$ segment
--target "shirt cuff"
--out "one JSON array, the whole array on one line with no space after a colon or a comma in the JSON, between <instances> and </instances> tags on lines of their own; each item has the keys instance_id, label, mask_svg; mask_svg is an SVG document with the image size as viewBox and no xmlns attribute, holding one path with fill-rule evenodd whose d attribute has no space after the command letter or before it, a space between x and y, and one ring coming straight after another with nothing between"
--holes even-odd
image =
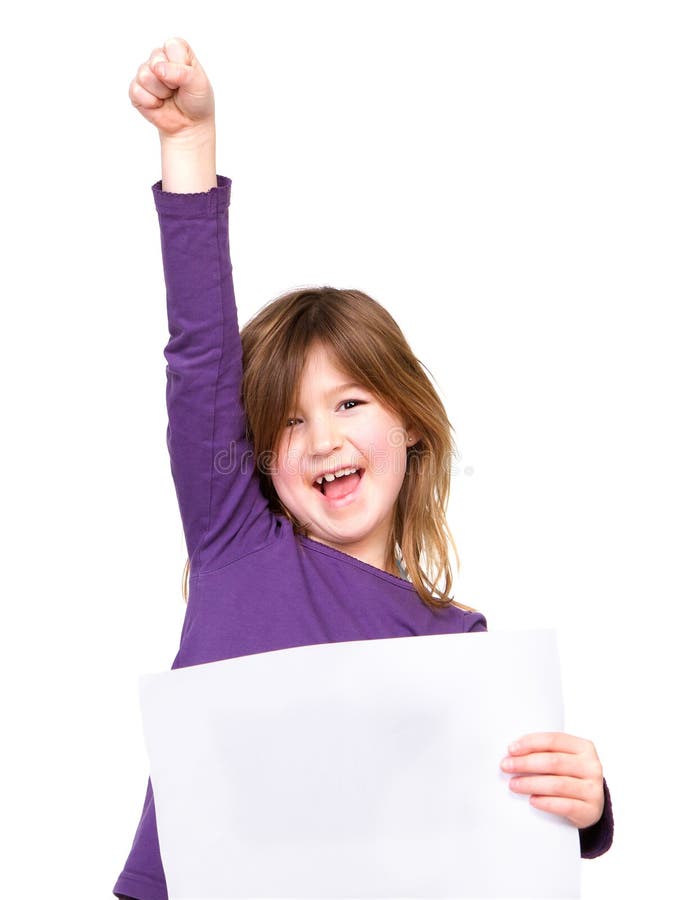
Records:
<instances>
[{"instance_id":1,"label":"shirt cuff","mask_svg":"<svg viewBox=\"0 0 687 900\"><path fill-rule=\"evenodd\" d=\"M582 858L595 858L606 852L612 844L614 833L614 823L610 793L605 778L603 782L604 796L604 806L601 818L593 825L583 829L579 829L580 850Z\"/></svg>"},{"instance_id":2,"label":"shirt cuff","mask_svg":"<svg viewBox=\"0 0 687 900\"><path fill-rule=\"evenodd\" d=\"M217 187L212 188L205 192L193 193L178 193L162 191L162 180L151 186L157 211L169 215L183 217L203 217L215 215L227 207L230 201L231 179L217 174Z\"/></svg>"}]
</instances>

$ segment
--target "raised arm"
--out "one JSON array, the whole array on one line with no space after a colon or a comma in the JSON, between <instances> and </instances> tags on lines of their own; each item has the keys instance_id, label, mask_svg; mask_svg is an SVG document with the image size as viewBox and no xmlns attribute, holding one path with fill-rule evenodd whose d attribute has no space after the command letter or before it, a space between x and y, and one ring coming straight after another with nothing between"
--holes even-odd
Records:
<instances>
[{"instance_id":1,"label":"raised arm","mask_svg":"<svg viewBox=\"0 0 687 900\"><path fill-rule=\"evenodd\" d=\"M193 574L215 569L268 540L273 523L255 473L252 448L245 438L245 419L241 402L242 359L229 250L228 213L231 185L229 179L216 176L214 98L211 84L187 42L177 37L152 52L130 87L130 98L141 114L159 130L163 179L152 187L160 224L170 338L164 351L167 364L168 449Z\"/></svg>"}]
</instances>

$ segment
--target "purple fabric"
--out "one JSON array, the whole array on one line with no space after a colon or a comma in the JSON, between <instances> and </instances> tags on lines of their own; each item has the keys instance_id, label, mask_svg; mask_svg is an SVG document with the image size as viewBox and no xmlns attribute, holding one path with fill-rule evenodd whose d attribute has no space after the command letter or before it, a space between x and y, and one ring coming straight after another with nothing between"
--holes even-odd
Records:
<instances>
[{"instance_id":1,"label":"purple fabric","mask_svg":"<svg viewBox=\"0 0 687 900\"><path fill-rule=\"evenodd\" d=\"M245 422L240 397L242 358L229 252L228 215L231 181L218 175L218 187L201 194L164 193L158 181L152 189L159 218L170 337L164 352L167 364L168 447L191 567L189 599L174 668L280 649L322 643L487 630L485 616L457 609L429 610L410 583L309 538L296 537L287 519L272 514L260 489L249 442L245 438ZM151 785L149 780L143 810L127 862L112 892L141 900L168 900L160 855ZM613 824L609 793L601 822L579 833L582 856L593 857L605 852L612 842Z\"/></svg>"}]
</instances>

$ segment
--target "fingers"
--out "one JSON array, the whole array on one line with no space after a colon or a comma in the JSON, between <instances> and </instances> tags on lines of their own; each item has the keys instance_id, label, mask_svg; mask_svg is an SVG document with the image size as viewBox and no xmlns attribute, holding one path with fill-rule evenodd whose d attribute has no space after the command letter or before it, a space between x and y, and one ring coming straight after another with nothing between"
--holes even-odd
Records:
<instances>
[{"instance_id":1,"label":"fingers","mask_svg":"<svg viewBox=\"0 0 687 900\"><path fill-rule=\"evenodd\" d=\"M162 101L172 96L175 89L188 80L192 74L191 62L195 59L193 52L187 42L182 38L173 37L167 40L162 48L155 48L151 53L149 59L139 67L136 77L131 83L129 93L133 106L153 109L162 106Z\"/></svg>"},{"instance_id":2,"label":"fingers","mask_svg":"<svg viewBox=\"0 0 687 900\"><path fill-rule=\"evenodd\" d=\"M182 38L175 37L167 40L163 46L153 49L147 61L141 64L129 88L130 101L146 119L156 127L161 137L170 137L202 131L209 133L214 127L214 94L207 76L188 43Z\"/></svg>"},{"instance_id":3,"label":"fingers","mask_svg":"<svg viewBox=\"0 0 687 900\"><path fill-rule=\"evenodd\" d=\"M593 744L589 741L569 734L557 732L545 732L528 734L521 737L516 741L509 745L508 750L511 756L520 755L540 751L555 751L571 753L579 753L589 749L594 749Z\"/></svg>"},{"instance_id":4,"label":"fingers","mask_svg":"<svg viewBox=\"0 0 687 900\"><path fill-rule=\"evenodd\" d=\"M509 780L509 787L514 793L530 794L530 803L537 808L563 816L579 828L587 827L599 820L603 811L603 770L593 742L569 734L546 732L525 735L509 746L509 756L501 760L501 770L511 773L521 773Z\"/></svg>"},{"instance_id":5,"label":"fingers","mask_svg":"<svg viewBox=\"0 0 687 900\"><path fill-rule=\"evenodd\" d=\"M151 55L150 59L139 68L138 76L138 81L144 89L153 95L161 99L165 99L172 95L173 89L163 83L158 76L156 68L160 63L164 64L168 61L163 50L155 50Z\"/></svg>"},{"instance_id":6,"label":"fingers","mask_svg":"<svg viewBox=\"0 0 687 900\"><path fill-rule=\"evenodd\" d=\"M141 106L147 108L156 108L162 105L164 100L173 95L173 89L162 83L151 69L151 62L147 62L140 65L136 78L131 82L129 96L134 106Z\"/></svg>"},{"instance_id":7,"label":"fingers","mask_svg":"<svg viewBox=\"0 0 687 900\"><path fill-rule=\"evenodd\" d=\"M173 63L190 66L195 61L195 57L191 48L187 41L179 37L172 37L165 41L164 50L169 61Z\"/></svg>"},{"instance_id":8,"label":"fingers","mask_svg":"<svg viewBox=\"0 0 687 900\"><path fill-rule=\"evenodd\" d=\"M177 88L189 82L193 76L194 70L189 66L170 62L166 60L159 60L154 63L151 70L154 78L160 83L162 87L168 86L168 96Z\"/></svg>"},{"instance_id":9,"label":"fingers","mask_svg":"<svg viewBox=\"0 0 687 900\"><path fill-rule=\"evenodd\" d=\"M538 772L542 774L561 774L600 779L603 775L601 763L593 743L582 738L563 733L534 733L522 737L514 744L509 745L509 756L502 760L501 767L506 772Z\"/></svg>"},{"instance_id":10,"label":"fingers","mask_svg":"<svg viewBox=\"0 0 687 900\"><path fill-rule=\"evenodd\" d=\"M172 95L173 89L163 84L157 77L152 68L156 63L167 60L165 52L162 48L156 48L152 52L148 60L140 66L135 77L130 84L129 93L130 100L134 106L149 109L158 108L163 105L163 101Z\"/></svg>"},{"instance_id":11,"label":"fingers","mask_svg":"<svg viewBox=\"0 0 687 900\"><path fill-rule=\"evenodd\" d=\"M165 101L150 93L141 86L136 80L131 82L129 90L129 97L132 104L135 108L148 109L155 109L161 107Z\"/></svg>"},{"instance_id":12,"label":"fingers","mask_svg":"<svg viewBox=\"0 0 687 900\"><path fill-rule=\"evenodd\" d=\"M505 772L518 773L562 774L578 777L590 777L594 772L590 761L578 754L550 752L546 753L534 753L519 757L507 757L502 760L501 767Z\"/></svg>"},{"instance_id":13,"label":"fingers","mask_svg":"<svg viewBox=\"0 0 687 900\"><path fill-rule=\"evenodd\" d=\"M588 802L596 800L596 787L593 782L583 779L561 776L522 776L509 779L509 789L516 793L557 797L563 797Z\"/></svg>"},{"instance_id":14,"label":"fingers","mask_svg":"<svg viewBox=\"0 0 687 900\"><path fill-rule=\"evenodd\" d=\"M530 796L530 804L538 809L558 815L565 818L574 826L578 828L585 828L599 820L600 816L595 817L595 813L590 813L588 802L565 797L541 796Z\"/></svg>"},{"instance_id":15,"label":"fingers","mask_svg":"<svg viewBox=\"0 0 687 900\"><path fill-rule=\"evenodd\" d=\"M151 53L150 67L154 77L175 89L179 86L189 84L196 74L202 71L190 46L187 41L179 37L173 37L166 40L162 49Z\"/></svg>"}]
</instances>

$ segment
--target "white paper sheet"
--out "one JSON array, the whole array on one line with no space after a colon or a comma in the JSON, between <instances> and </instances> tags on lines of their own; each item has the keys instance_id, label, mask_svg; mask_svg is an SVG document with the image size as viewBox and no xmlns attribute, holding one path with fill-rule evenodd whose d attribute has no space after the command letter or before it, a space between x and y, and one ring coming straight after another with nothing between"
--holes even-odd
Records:
<instances>
[{"instance_id":1,"label":"white paper sheet","mask_svg":"<svg viewBox=\"0 0 687 900\"><path fill-rule=\"evenodd\" d=\"M526 733L564 730L559 664L555 631L541 630L413 637L313 645L227 660L141 677L140 694L162 857L170 900L200 900L206 898L579 898L580 855L577 829L558 816L533 808L526 796L513 794L499 765L509 742Z\"/></svg>"}]
</instances>

